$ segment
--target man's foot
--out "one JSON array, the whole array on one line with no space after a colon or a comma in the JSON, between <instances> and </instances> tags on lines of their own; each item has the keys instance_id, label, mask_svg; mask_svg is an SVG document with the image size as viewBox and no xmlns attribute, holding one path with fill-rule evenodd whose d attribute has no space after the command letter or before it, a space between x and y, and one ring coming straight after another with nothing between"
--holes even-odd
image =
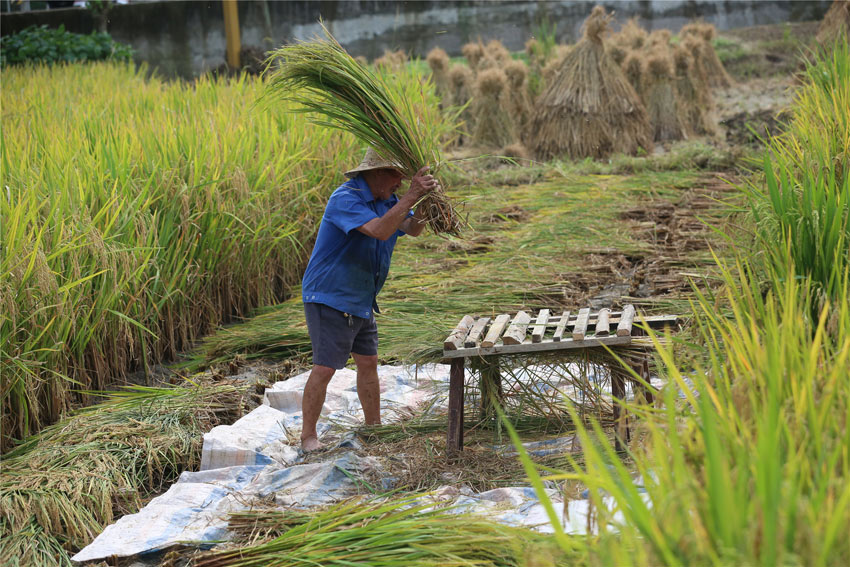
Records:
<instances>
[{"instance_id":1,"label":"man's foot","mask_svg":"<svg viewBox=\"0 0 850 567\"><path fill-rule=\"evenodd\" d=\"M304 438L301 439L301 447L303 452L307 453L316 451L322 448L322 446L315 435L310 437Z\"/></svg>"}]
</instances>

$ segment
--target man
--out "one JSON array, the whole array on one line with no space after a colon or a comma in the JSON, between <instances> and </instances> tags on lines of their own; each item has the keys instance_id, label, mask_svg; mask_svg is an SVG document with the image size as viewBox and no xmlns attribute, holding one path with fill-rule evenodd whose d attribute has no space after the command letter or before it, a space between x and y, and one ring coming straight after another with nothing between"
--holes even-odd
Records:
<instances>
[{"instance_id":1,"label":"man","mask_svg":"<svg viewBox=\"0 0 850 567\"><path fill-rule=\"evenodd\" d=\"M363 408L366 424L380 424L380 386L377 373L377 328L373 312L379 312L376 297L386 279L395 242L400 235L417 236L422 233L425 223L421 210L410 212L420 198L437 187L437 182L425 166L411 179L408 191L399 199L395 194L404 178L397 165L369 149L359 166L345 173L349 179L332 194L325 209L314 248L302 282L302 296L313 352L313 368L304 389L302 405L303 425L301 437L302 449L307 452L319 449L316 427L325 399L327 387L336 370L344 367L350 355L354 358L357 371L357 392Z\"/></svg>"}]
</instances>

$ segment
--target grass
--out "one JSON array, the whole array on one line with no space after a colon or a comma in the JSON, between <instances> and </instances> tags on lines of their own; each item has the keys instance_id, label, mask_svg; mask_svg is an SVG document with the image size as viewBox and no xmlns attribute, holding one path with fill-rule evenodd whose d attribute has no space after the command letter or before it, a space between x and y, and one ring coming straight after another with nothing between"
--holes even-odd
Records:
<instances>
[{"instance_id":1,"label":"grass","mask_svg":"<svg viewBox=\"0 0 850 567\"><path fill-rule=\"evenodd\" d=\"M70 556L89 543L118 516L138 510L149 495L159 492L178 477L180 473L199 464L203 433L220 423L230 423L241 415L247 401L244 389L229 384L211 385L206 384L167 388L136 387L106 395L105 400L43 430L24 444L3 456L0 480L0 507L4 511L0 526L0 562L4 565L70 565Z\"/></svg>"}]
</instances>

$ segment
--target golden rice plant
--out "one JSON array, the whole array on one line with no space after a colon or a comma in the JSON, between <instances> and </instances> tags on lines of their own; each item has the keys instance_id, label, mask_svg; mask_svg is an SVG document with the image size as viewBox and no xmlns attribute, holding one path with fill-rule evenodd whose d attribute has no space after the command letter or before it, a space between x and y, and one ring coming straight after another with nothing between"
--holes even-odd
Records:
<instances>
[{"instance_id":1,"label":"golden rice plant","mask_svg":"<svg viewBox=\"0 0 850 567\"><path fill-rule=\"evenodd\" d=\"M219 323L247 314L253 307L280 300L299 279L326 198L360 154L353 138L315 127L282 107L260 113L252 105L263 90L259 80L244 77L231 81L203 78L191 84L146 78L147 70L106 63L93 65L33 66L4 70L2 169L0 176L0 375L2 379L2 448L57 419L71 402L70 389L104 389L113 381L176 354Z\"/></svg>"}]
</instances>

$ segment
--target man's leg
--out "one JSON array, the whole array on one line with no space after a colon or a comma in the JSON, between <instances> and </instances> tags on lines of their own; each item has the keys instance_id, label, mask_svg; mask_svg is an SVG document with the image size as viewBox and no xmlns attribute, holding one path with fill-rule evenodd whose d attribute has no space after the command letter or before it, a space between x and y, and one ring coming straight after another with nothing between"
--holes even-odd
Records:
<instances>
[{"instance_id":1,"label":"man's leg","mask_svg":"<svg viewBox=\"0 0 850 567\"><path fill-rule=\"evenodd\" d=\"M320 448L316 430L317 423L326 397L327 386L335 373L335 369L327 366L314 365L304 389L302 404L302 419L303 423L301 437L301 443L303 451L312 451Z\"/></svg>"},{"instance_id":2,"label":"man's leg","mask_svg":"<svg viewBox=\"0 0 850 567\"><path fill-rule=\"evenodd\" d=\"M380 385L377 370L377 355L365 355L352 353L357 369L357 392L364 412L365 422L368 425L379 425L381 422L380 411Z\"/></svg>"}]
</instances>

